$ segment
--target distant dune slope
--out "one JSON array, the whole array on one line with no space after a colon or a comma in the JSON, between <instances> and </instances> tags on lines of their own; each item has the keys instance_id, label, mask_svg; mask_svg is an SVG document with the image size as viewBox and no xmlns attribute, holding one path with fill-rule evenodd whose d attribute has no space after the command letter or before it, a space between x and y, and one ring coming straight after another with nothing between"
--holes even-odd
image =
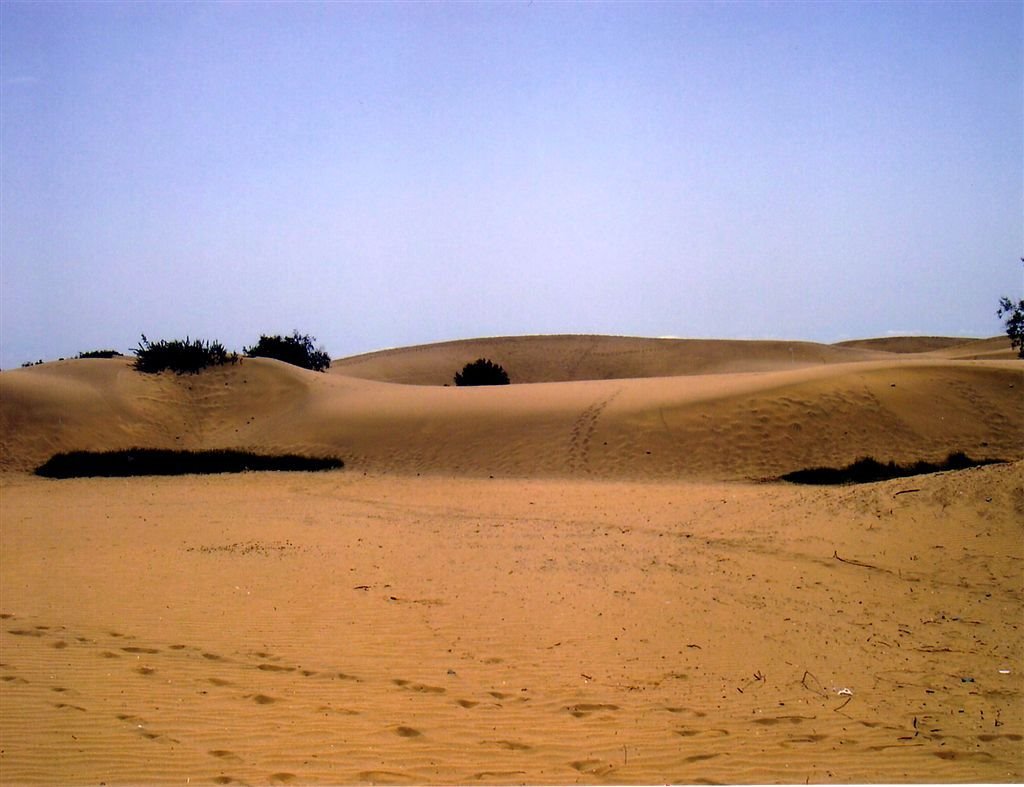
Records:
<instances>
[{"instance_id":1,"label":"distant dune slope","mask_svg":"<svg viewBox=\"0 0 1024 787\"><path fill-rule=\"evenodd\" d=\"M874 350L824 345L809 342L666 339L588 335L554 335L471 339L381 351L337 360L332 363L332 373L388 382L422 385L452 385L454 374L467 364L483 356L503 366L514 383L528 383L639 378L731 372L760 371L875 359L886 356Z\"/></svg>"},{"instance_id":2,"label":"distant dune slope","mask_svg":"<svg viewBox=\"0 0 1024 787\"><path fill-rule=\"evenodd\" d=\"M962 337L941 337L914 336L910 337L887 337L839 342L833 346L854 349L881 351L904 354L926 354L941 357L965 360L987 359L992 360L1008 360L1017 357L1006 336L1002 336L980 339L966 339Z\"/></svg>"},{"instance_id":3,"label":"distant dune slope","mask_svg":"<svg viewBox=\"0 0 1024 787\"><path fill-rule=\"evenodd\" d=\"M971 362L881 354L883 360L795 365L779 358L792 345L766 344L766 371L545 383L479 388L398 385L333 374L318 374L267 359L255 359L189 376L138 374L125 359L67 361L0 373L0 469L28 471L59 451L129 448L234 448L343 458L349 472L437 473L476 476L741 479L771 476L812 465L848 463L863 455L900 461L936 460L957 449L982 457L1024 458L1024 365L1016 361ZM721 370L736 362L733 343L709 344L703 367ZM794 356L828 351L794 345Z\"/></svg>"}]
</instances>

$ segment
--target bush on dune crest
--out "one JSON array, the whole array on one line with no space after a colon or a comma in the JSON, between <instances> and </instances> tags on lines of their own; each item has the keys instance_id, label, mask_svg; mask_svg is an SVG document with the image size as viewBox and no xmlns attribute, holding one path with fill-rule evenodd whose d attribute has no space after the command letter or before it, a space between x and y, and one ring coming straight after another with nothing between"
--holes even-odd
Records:
<instances>
[{"instance_id":1,"label":"bush on dune crest","mask_svg":"<svg viewBox=\"0 0 1024 787\"><path fill-rule=\"evenodd\" d=\"M308 335L302 335L296 330L288 337L261 335L257 344L244 350L245 356L271 358L314 371L323 371L330 367L331 359L322 346L318 349L314 346L315 338Z\"/></svg>"},{"instance_id":2,"label":"bush on dune crest","mask_svg":"<svg viewBox=\"0 0 1024 787\"><path fill-rule=\"evenodd\" d=\"M116 350L95 350L91 351L80 352L77 356L78 359L108 359L122 357L124 354Z\"/></svg>"},{"instance_id":3,"label":"bush on dune crest","mask_svg":"<svg viewBox=\"0 0 1024 787\"><path fill-rule=\"evenodd\" d=\"M510 383L508 375L503 368L487 359L481 358L465 365L462 371L455 374L455 386L505 385Z\"/></svg>"},{"instance_id":4,"label":"bush on dune crest","mask_svg":"<svg viewBox=\"0 0 1024 787\"><path fill-rule=\"evenodd\" d=\"M150 342L143 333L139 346L132 352L137 356L133 368L144 373L156 373L166 370L171 370L178 374L188 373L195 374L205 367L237 362L238 358L237 353L229 353L219 341L210 342L190 339Z\"/></svg>"},{"instance_id":5,"label":"bush on dune crest","mask_svg":"<svg viewBox=\"0 0 1024 787\"><path fill-rule=\"evenodd\" d=\"M870 457L864 457L842 468L821 467L811 468L795 471L782 475L780 479L795 483L818 485L869 483L903 477L932 473L947 470L960 470L985 465L1003 463L1002 459L973 459L962 452L952 452L943 462L933 463L921 461L907 465L901 465L894 462L882 463Z\"/></svg>"}]
</instances>

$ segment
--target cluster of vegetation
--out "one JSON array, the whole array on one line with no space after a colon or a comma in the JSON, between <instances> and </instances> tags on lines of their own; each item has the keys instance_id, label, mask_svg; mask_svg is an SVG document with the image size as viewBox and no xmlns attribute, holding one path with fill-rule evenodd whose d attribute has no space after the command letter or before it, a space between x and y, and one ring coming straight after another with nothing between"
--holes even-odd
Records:
<instances>
[{"instance_id":1,"label":"cluster of vegetation","mask_svg":"<svg viewBox=\"0 0 1024 787\"><path fill-rule=\"evenodd\" d=\"M91 358L98 359L108 359L118 357L123 357L122 353L116 350L95 350L91 351L81 352L77 355L77 359L87 359Z\"/></svg>"},{"instance_id":2,"label":"cluster of vegetation","mask_svg":"<svg viewBox=\"0 0 1024 787\"><path fill-rule=\"evenodd\" d=\"M462 371L456 373L454 379L456 386L506 385L510 383L509 376L501 366L493 363L487 359L480 358L473 362L465 365Z\"/></svg>"},{"instance_id":3,"label":"cluster of vegetation","mask_svg":"<svg viewBox=\"0 0 1024 787\"><path fill-rule=\"evenodd\" d=\"M1024 298L1015 303L1009 297L1001 297L1000 302L1000 307L997 312L997 317L1004 319L1005 330L1010 339L1012 348L1018 351L1018 357L1024 359Z\"/></svg>"},{"instance_id":4,"label":"cluster of vegetation","mask_svg":"<svg viewBox=\"0 0 1024 787\"><path fill-rule=\"evenodd\" d=\"M180 374L188 373L194 374L206 367L238 362L237 353L229 353L219 341L210 342L201 340L162 340L151 343L143 333L139 346L132 352L137 356L133 367L138 371L146 373L156 373L167 370Z\"/></svg>"},{"instance_id":5,"label":"cluster of vegetation","mask_svg":"<svg viewBox=\"0 0 1024 787\"><path fill-rule=\"evenodd\" d=\"M869 457L862 458L842 468L818 467L795 471L780 476L784 480L795 483L819 485L828 485L869 483L903 477L932 473L949 470L960 470L978 466L1002 463L1005 460L993 459L974 459L962 452L952 452L943 462L934 463L922 461L906 465L901 465L891 461L883 463Z\"/></svg>"},{"instance_id":6,"label":"cluster of vegetation","mask_svg":"<svg viewBox=\"0 0 1024 787\"><path fill-rule=\"evenodd\" d=\"M251 471L317 471L343 468L344 464L340 458L314 458L291 454L265 455L236 450L206 450L192 451L134 448L125 450L100 452L78 451L57 454L35 470L36 475L50 478L107 477L232 473Z\"/></svg>"},{"instance_id":7,"label":"cluster of vegetation","mask_svg":"<svg viewBox=\"0 0 1024 787\"><path fill-rule=\"evenodd\" d=\"M236 363L240 360L237 353L227 351L221 343L190 339L149 341L144 334L138 348L132 351L136 357L134 368L140 372L153 373L169 370L179 374L188 373L196 374L205 367ZM330 357L323 347L315 348L315 338L295 332L288 337L262 335L256 345L244 349L245 356L272 358L310 370L323 371L330 366Z\"/></svg>"},{"instance_id":8,"label":"cluster of vegetation","mask_svg":"<svg viewBox=\"0 0 1024 787\"><path fill-rule=\"evenodd\" d=\"M330 365L331 361L329 355L322 347L314 348L315 338L308 335L301 335L296 329L291 336L283 337L279 335L272 336L262 335L257 344L244 350L245 356L272 358L307 369L315 371L325 371Z\"/></svg>"}]
</instances>

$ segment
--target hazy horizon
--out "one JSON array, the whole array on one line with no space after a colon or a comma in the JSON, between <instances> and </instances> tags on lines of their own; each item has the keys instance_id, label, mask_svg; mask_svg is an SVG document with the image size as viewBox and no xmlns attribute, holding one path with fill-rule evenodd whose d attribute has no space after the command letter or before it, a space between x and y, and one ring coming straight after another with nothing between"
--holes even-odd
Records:
<instances>
[{"instance_id":1,"label":"hazy horizon","mask_svg":"<svg viewBox=\"0 0 1024 787\"><path fill-rule=\"evenodd\" d=\"M310 332L335 358L393 347L486 336L565 333L834 341L892 335L999 335L998 298L1024 294L1024 56L1024 5L1017 3L534 3L3 3L0 7L0 369L105 348L129 352L140 338L213 338L238 351L265 333Z\"/></svg>"}]
</instances>

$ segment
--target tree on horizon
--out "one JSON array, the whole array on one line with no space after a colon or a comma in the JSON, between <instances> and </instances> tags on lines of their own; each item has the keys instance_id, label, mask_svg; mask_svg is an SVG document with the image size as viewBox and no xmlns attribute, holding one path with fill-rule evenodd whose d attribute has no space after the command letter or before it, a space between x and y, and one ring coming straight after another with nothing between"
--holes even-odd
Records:
<instances>
[{"instance_id":1,"label":"tree on horizon","mask_svg":"<svg viewBox=\"0 0 1024 787\"><path fill-rule=\"evenodd\" d=\"M1004 320L1006 333L1010 339L1012 348L1018 351L1018 357L1024 360L1024 298L1015 304L1010 298L1004 296L1000 300L1000 307L997 312L997 316ZM1021 258L1022 263L1024 263L1024 258Z\"/></svg>"}]
</instances>

